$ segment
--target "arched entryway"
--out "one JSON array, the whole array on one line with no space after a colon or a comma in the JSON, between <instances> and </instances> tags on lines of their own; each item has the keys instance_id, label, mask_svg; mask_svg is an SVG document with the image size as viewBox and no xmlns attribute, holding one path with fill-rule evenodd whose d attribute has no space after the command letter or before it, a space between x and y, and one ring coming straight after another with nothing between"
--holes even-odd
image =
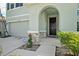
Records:
<instances>
[{"instance_id":1,"label":"arched entryway","mask_svg":"<svg viewBox=\"0 0 79 59\"><path fill-rule=\"evenodd\" d=\"M40 36L43 37L48 37L46 36L52 37L56 37L57 33L59 30L59 13L57 9L53 7L48 6L44 8L43 8L41 12L40 11L39 22L39 28Z\"/></svg>"}]
</instances>

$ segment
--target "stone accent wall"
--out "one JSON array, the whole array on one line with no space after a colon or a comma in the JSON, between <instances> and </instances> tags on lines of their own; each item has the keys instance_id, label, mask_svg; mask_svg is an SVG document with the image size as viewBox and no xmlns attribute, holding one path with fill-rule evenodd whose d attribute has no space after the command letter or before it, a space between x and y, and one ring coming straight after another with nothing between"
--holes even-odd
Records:
<instances>
[{"instance_id":1,"label":"stone accent wall","mask_svg":"<svg viewBox=\"0 0 79 59\"><path fill-rule=\"evenodd\" d=\"M39 37L39 33L34 33L30 32L29 34L28 32L28 36L30 33L32 36L32 40L33 44L39 44L40 40Z\"/></svg>"},{"instance_id":2,"label":"stone accent wall","mask_svg":"<svg viewBox=\"0 0 79 59\"><path fill-rule=\"evenodd\" d=\"M40 33L34 32L29 32L28 35L31 34L32 36L32 40L33 44L39 44L40 43L42 38L46 38L46 32L38 32Z\"/></svg>"},{"instance_id":3,"label":"stone accent wall","mask_svg":"<svg viewBox=\"0 0 79 59\"><path fill-rule=\"evenodd\" d=\"M39 35L40 38L45 38L46 36L46 32L40 32Z\"/></svg>"}]
</instances>

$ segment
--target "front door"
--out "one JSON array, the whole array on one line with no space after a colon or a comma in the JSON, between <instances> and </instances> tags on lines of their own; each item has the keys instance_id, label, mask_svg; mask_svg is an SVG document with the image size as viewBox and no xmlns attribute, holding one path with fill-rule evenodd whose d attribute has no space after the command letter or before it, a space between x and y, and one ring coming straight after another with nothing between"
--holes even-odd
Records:
<instances>
[{"instance_id":1,"label":"front door","mask_svg":"<svg viewBox=\"0 0 79 59\"><path fill-rule=\"evenodd\" d=\"M50 17L49 20L49 36L56 36L56 17Z\"/></svg>"}]
</instances>

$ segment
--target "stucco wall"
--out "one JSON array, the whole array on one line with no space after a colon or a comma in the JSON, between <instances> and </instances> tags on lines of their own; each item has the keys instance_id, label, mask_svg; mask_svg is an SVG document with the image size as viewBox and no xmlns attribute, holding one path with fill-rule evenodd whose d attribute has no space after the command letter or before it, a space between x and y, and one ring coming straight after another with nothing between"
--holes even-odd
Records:
<instances>
[{"instance_id":1,"label":"stucco wall","mask_svg":"<svg viewBox=\"0 0 79 59\"><path fill-rule=\"evenodd\" d=\"M39 4L35 6L34 5L34 10L31 11L37 11L33 13L36 14L32 16L34 17L38 15L38 18L37 18L39 21L39 17L40 11L41 11L46 7L50 7L48 6L55 7L59 12L59 30L62 31L76 31L77 29L77 12L76 11L77 7L76 9L77 5L73 3L68 3L70 4L66 3L67 4ZM33 8L33 7L32 6L32 8ZM36 9L35 10L35 8L36 8ZM38 14L37 15L37 13L38 13ZM34 21L34 20L33 19L33 21ZM38 21L37 22L38 24ZM39 28L39 27L38 26L38 28Z\"/></svg>"},{"instance_id":2,"label":"stucco wall","mask_svg":"<svg viewBox=\"0 0 79 59\"><path fill-rule=\"evenodd\" d=\"M21 37L27 37L28 36L27 33L29 29L29 20L30 20L29 16L30 14L27 7L27 4L23 4L23 6L21 7L16 8L8 10L7 10L6 14L7 18L6 17L7 24L7 28L10 35Z\"/></svg>"},{"instance_id":3,"label":"stucco wall","mask_svg":"<svg viewBox=\"0 0 79 59\"><path fill-rule=\"evenodd\" d=\"M19 19L23 20L28 18L29 20L29 25L28 23L29 27L28 31L38 31L38 32L42 30L41 29L41 27L39 31L39 17L39 16L41 12L44 8L51 7L52 7L56 8L59 12L59 30L64 31L76 31L77 29L77 12L76 11L77 7L76 9L77 5L73 3L69 3L68 5L68 3L64 4L65 3L61 4L58 4L60 3L56 4L52 3L53 4L46 3L48 4L43 3L45 4L39 3L41 4L29 5L24 5L24 6L20 8L7 11L7 18L8 17L15 16L18 15L29 14L29 19L27 16L21 17L19 16L18 18L14 18L15 21L16 19L19 20ZM19 28L18 26L20 26L20 28L22 28L23 28L23 26L24 24L25 23L26 25L27 21L26 24L24 21L24 23L22 23L21 23L18 25L16 23L15 27L16 25L16 28ZM11 18L8 19L8 18L7 19L7 22L9 20L13 21L13 19ZM20 29L18 29L16 30L17 33L21 33L18 31ZM24 30L24 29L21 29L21 31L22 33ZM42 28L43 31L45 29L43 28ZM42 26L41 24L42 27L46 25L44 25ZM26 27L27 29L27 26Z\"/></svg>"},{"instance_id":4,"label":"stucco wall","mask_svg":"<svg viewBox=\"0 0 79 59\"><path fill-rule=\"evenodd\" d=\"M9 17L20 15L27 14L29 13L28 9L26 4L23 4L23 6L11 9L6 11L6 16Z\"/></svg>"},{"instance_id":5,"label":"stucco wall","mask_svg":"<svg viewBox=\"0 0 79 59\"><path fill-rule=\"evenodd\" d=\"M79 16L77 16L77 20L79 23Z\"/></svg>"},{"instance_id":6,"label":"stucco wall","mask_svg":"<svg viewBox=\"0 0 79 59\"><path fill-rule=\"evenodd\" d=\"M46 15L44 12L40 15L39 22L39 31L42 32L46 32L46 24L47 26L46 22L47 24Z\"/></svg>"}]
</instances>

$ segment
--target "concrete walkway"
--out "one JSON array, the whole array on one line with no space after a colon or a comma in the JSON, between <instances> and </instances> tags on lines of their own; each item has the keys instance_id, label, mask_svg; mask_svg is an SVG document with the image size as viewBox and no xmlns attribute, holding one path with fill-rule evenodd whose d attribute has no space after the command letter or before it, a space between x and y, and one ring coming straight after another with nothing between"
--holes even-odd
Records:
<instances>
[{"instance_id":1,"label":"concrete walkway","mask_svg":"<svg viewBox=\"0 0 79 59\"><path fill-rule=\"evenodd\" d=\"M41 38L43 39L39 39L41 40L40 43L40 47L35 51L30 51L21 49L17 49L11 53L7 55L12 56L55 56L56 45L57 46L61 46L59 40L55 38Z\"/></svg>"},{"instance_id":2,"label":"concrete walkway","mask_svg":"<svg viewBox=\"0 0 79 59\"><path fill-rule=\"evenodd\" d=\"M40 39L40 44L50 45L55 46L61 46L60 41L58 38L54 38L46 37L48 38L44 38Z\"/></svg>"}]
</instances>

